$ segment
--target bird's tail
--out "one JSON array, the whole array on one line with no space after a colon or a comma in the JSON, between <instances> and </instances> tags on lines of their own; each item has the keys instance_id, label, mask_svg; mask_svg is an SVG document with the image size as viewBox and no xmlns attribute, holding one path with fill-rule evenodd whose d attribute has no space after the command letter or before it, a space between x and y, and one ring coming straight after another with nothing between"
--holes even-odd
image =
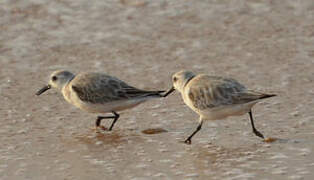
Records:
<instances>
[{"instance_id":1,"label":"bird's tail","mask_svg":"<svg viewBox=\"0 0 314 180\"><path fill-rule=\"evenodd\" d=\"M145 97L156 98L163 97L162 93L166 91L155 91L139 90L137 89L136 91L132 92L129 91L128 93L129 95L131 94L135 97Z\"/></svg>"},{"instance_id":2,"label":"bird's tail","mask_svg":"<svg viewBox=\"0 0 314 180\"><path fill-rule=\"evenodd\" d=\"M259 99L264 99L272 97L277 96L276 94L262 94Z\"/></svg>"},{"instance_id":3,"label":"bird's tail","mask_svg":"<svg viewBox=\"0 0 314 180\"><path fill-rule=\"evenodd\" d=\"M163 94L162 93L166 92L164 91L150 91L149 94L149 96L158 97L163 97Z\"/></svg>"},{"instance_id":4,"label":"bird's tail","mask_svg":"<svg viewBox=\"0 0 314 180\"><path fill-rule=\"evenodd\" d=\"M243 93L239 93L237 97L237 98L239 101L240 102L249 102L258 100L263 99L264 99L276 96L275 94L267 94L263 93L250 90L247 91Z\"/></svg>"}]
</instances>

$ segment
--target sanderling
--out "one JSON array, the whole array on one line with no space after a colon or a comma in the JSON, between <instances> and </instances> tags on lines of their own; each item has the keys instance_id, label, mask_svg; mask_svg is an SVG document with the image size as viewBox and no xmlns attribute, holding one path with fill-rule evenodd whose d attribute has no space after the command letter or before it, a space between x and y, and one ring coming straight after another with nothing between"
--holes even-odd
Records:
<instances>
[{"instance_id":1,"label":"sanderling","mask_svg":"<svg viewBox=\"0 0 314 180\"><path fill-rule=\"evenodd\" d=\"M76 75L68 71L56 71L51 74L50 78L49 83L37 92L36 95L39 95L51 88L55 88L61 91L64 97L69 103L74 105L82 110L93 113L108 113L112 112L113 116L98 116L96 120L96 129L100 128L101 120L104 119L114 119L110 127L109 126L109 131L112 129L119 117L118 111L134 107L147 100L153 98L157 98L162 97L160 93L165 91L149 91L138 89L129 85L121 80L103 73L80 73Z\"/></svg>"},{"instance_id":2,"label":"sanderling","mask_svg":"<svg viewBox=\"0 0 314 180\"><path fill-rule=\"evenodd\" d=\"M196 129L184 142L190 145L192 137L201 129L204 120L216 120L225 118L229 116L240 115L247 113L249 114L250 119L253 131L255 135L264 139L264 136L255 128L251 108L262 99L277 96L273 94L266 94L249 90L243 85L233 79L203 74L196 75L189 71L179 71L172 76L173 87L166 92L163 96L166 97L175 90L178 90L181 94L184 101L191 109L200 115L199 124Z\"/></svg>"}]
</instances>

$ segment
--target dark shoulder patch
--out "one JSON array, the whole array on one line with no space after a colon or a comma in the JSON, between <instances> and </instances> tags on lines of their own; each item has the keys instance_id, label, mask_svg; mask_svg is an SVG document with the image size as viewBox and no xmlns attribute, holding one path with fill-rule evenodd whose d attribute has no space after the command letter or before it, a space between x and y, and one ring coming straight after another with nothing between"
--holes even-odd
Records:
<instances>
[{"instance_id":1,"label":"dark shoulder patch","mask_svg":"<svg viewBox=\"0 0 314 180\"><path fill-rule=\"evenodd\" d=\"M194 94L190 91L188 94L189 97L192 102L194 102L195 99Z\"/></svg>"},{"instance_id":2,"label":"dark shoulder patch","mask_svg":"<svg viewBox=\"0 0 314 180\"><path fill-rule=\"evenodd\" d=\"M75 92L80 93L81 93L80 89L77 87L72 85L72 88Z\"/></svg>"},{"instance_id":3,"label":"dark shoulder patch","mask_svg":"<svg viewBox=\"0 0 314 180\"><path fill-rule=\"evenodd\" d=\"M72 88L76 93L79 98L84 101L85 100L86 100L84 96L84 95L83 91L79 88L75 86L72 85Z\"/></svg>"}]
</instances>

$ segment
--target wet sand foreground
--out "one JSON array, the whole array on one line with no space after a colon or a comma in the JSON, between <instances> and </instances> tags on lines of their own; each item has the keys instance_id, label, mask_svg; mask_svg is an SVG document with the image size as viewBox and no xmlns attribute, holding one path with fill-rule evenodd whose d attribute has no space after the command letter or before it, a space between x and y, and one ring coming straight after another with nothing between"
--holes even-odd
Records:
<instances>
[{"instance_id":1,"label":"wet sand foreground","mask_svg":"<svg viewBox=\"0 0 314 180\"><path fill-rule=\"evenodd\" d=\"M0 5L0 141L0 179L8 180L101 179L267 179L314 179L314 173L314 15L314 0L277 0L253 1L237 0L228 1L222 0L191 1L185 0L99 0L95 1L75 0L28 0L1 0ZM170 78L172 73L182 69L188 69L198 73L204 73L232 77L253 89L270 93L277 93L277 97L265 100L253 109L257 129L267 137L277 138L274 142L263 142L252 133L248 116L232 117L224 120L205 123L202 130L195 136L191 146L181 143L197 126L198 116L185 105L177 92L166 99L150 101L134 109L123 112L113 131L97 135L93 129L96 115L85 113L66 103L61 94L52 89L38 98L34 93L45 84L50 73L58 69L67 69L77 73L83 71L100 71L116 76L139 88L150 89L167 89L171 86ZM111 123L104 120L106 127Z\"/></svg>"}]
</instances>

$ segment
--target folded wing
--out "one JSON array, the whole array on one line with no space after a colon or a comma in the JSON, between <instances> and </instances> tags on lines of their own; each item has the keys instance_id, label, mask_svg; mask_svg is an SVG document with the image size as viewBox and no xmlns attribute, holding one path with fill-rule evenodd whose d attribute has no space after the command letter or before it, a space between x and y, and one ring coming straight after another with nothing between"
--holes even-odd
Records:
<instances>
[{"instance_id":1,"label":"folded wing","mask_svg":"<svg viewBox=\"0 0 314 180\"><path fill-rule=\"evenodd\" d=\"M260 99L275 96L252 91L248 90L240 83L233 79L227 79L218 77L210 76L207 77L203 77L198 83L191 84L190 88L188 92L188 96L193 104L193 106L197 108L202 110L208 108L213 108L227 105L238 104L242 104L246 103Z\"/></svg>"},{"instance_id":2,"label":"folded wing","mask_svg":"<svg viewBox=\"0 0 314 180\"><path fill-rule=\"evenodd\" d=\"M141 90L131 86L120 80L114 77L105 74L99 73L87 73L85 74L81 74L76 77L71 84L72 88L77 95L81 100L86 102L102 104L114 101L125 100L135 98L156 97L160 97L160 93L164 91L149 91Z\"/></svg>"}]
</instances>

